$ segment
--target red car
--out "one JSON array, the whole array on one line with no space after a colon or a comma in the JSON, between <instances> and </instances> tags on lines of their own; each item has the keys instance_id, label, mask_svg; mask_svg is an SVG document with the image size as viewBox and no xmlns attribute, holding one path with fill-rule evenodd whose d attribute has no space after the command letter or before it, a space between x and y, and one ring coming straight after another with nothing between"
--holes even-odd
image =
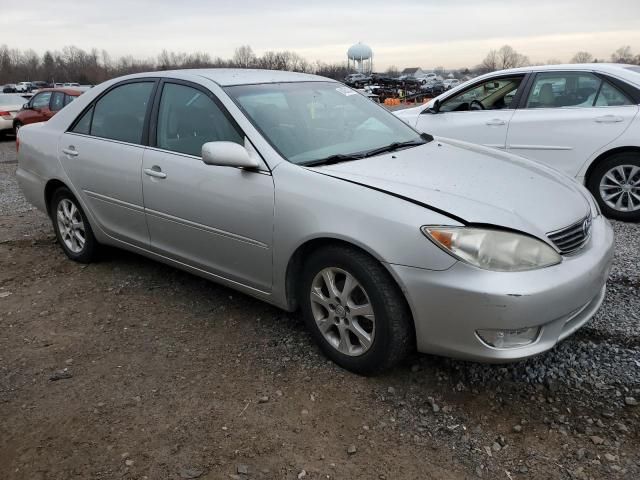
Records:
<instances>
[{"instance_id":1,"label":"red car","mask_svg":"<svg viewBox=\"0 0 640 480\"><path fill-rule=\"evenodd\" d=\"M13 126L16 132L22 126L28 124L46 121L57 113L61 109L83 93L81 90L66 88L51 88L49 89L42 89L30 99L16 115L13 122Z\"/></svg>"}]
</instances>

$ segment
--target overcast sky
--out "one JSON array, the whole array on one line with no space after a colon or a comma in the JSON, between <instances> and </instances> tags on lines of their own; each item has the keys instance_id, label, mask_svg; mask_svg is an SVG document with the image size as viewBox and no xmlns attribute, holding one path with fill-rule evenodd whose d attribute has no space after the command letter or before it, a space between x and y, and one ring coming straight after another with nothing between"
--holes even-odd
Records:
<instances>
[{"instance_id":1,"label":"overcast sky","mask_svg":"<svg viewBox=\"0 0 640 480\"><path fill-rule=\"evenodd\" d=\"M551 58L566 61L578 50L589 51L598 58L608 59L613 51L623 45L630 45L635 53L640 53L640 0L370 0L355 2L332 0L313 1L273 0L170 0L48 0L2 1L0 8L0 43L15 48L31 48L39 52L74 45L84 49L104 49L114 56L130 54L137 57L154 57L163 49L186 52L201 51L224 58L231 57L236 46L248 44L259 54L267 50L293 50L312 61L344 61L348 47L359 40L373 48L375 70L384 70L390 65L452 68L477 65L490 49L508 43L535 62L545 62Z\"/></svg>"}]
</instances>

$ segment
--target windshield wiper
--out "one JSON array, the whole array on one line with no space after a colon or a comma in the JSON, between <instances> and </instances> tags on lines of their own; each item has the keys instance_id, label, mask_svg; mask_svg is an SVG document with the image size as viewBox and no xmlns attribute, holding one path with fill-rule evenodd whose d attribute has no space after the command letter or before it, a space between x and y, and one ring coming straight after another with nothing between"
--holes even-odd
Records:
<instances>
[{"instance_id":1,"label":"windshield wiper","mask_svg":"<svg viewBox=\"0 0 640 480\"><path fill-rule=\"evenodd\" d=\"M310 166L329 165L347 161L360 159L365 158L363 154L358 153L356 154L336 154L323 158L302 163L300 165L306 166Z\"/></svg>"},{"instance_id":2,"label":"windshield wiper","mask_svg":"<svg viewBox=\"0 0 640 480\"><path fill-rule=\"evenodd\" d=\"M409 147L422 145L428 142L424 140L410 140L412 141L400 142L394 142L390 144L364 152L363 155L365 157L369 157L377 155L384 153L396 151L396 150Z\"/></svg>"}]
</instances>

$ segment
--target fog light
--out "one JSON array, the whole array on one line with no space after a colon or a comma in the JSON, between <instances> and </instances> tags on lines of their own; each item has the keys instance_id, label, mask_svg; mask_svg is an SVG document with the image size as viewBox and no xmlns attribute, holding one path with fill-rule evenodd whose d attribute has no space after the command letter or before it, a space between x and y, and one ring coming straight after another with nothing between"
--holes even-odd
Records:
<instances>
[{"instance_id":1,"label":"fog light","mask_svg":"<svg viewBox=\"0 0 640 480\"><path fill-rule=\"evenodd\" d=\"M512 330L477 330L476 332L480 339L488 345L497 348L515 348L525 346L534 342L537 338L540 331L540 327L530 327L532 328L527 328Z\"/></svg>"}]
</instances>

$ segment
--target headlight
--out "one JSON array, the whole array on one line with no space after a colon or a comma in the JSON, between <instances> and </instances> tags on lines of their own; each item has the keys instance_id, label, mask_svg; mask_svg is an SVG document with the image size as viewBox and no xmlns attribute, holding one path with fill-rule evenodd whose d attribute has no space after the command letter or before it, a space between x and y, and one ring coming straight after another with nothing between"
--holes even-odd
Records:
<instances>
[{"instance_id":1,"label":"headlight","mask_svg":"<svg viewBox=\"0 0 640 480\"><path fill-rule=\"evenodd\" d=\"M506 231L476 228L455 227L423 226L421 231L437 245L455 257L477 267L488 270L508 272L532 270L557 264L561 262L562 258L557 252L544 242L528 236Z\"/></svg>"}]
</instances>

